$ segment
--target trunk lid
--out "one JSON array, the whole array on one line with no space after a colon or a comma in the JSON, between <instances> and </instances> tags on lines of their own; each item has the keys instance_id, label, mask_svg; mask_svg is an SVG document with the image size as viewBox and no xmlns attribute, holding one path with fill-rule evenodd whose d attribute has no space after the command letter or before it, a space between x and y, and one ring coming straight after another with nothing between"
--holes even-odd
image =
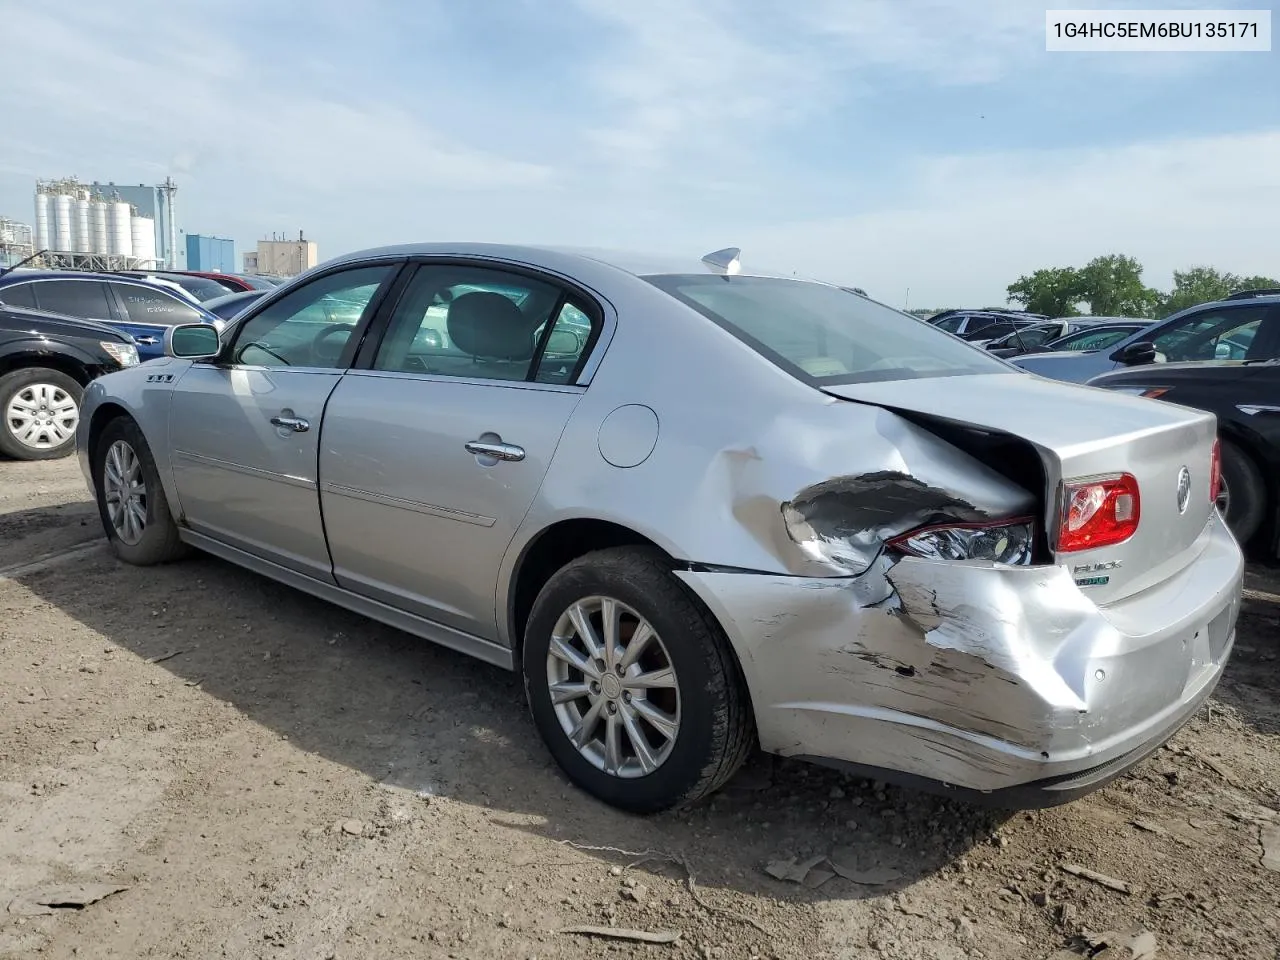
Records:
<instances>
[{"instance_id":1,"label":"trunk lid","mask_svg":"<svg viewBox=\"0 0 1280 960\"><path fill-rule=\"evenodd\" d=\"M1217 429L1214 415L1168 403L1123 395L1108 391L1013 373L824 386L828 394L847 400L876 405L921 421L970 426L1019 438L1035 447L1046 475L1042 521L1052 547L1058 531L1061 481L1125 472L1138 479L1141 515L1136 533L1122 544L1055 555L1055 561L1068 567L1086 594L1098 604L1114 601L1149 588L1186 567L1198 553L1197 543L1214 508L1209 499L1210 462ZM1190 474L1190 491L1183 510L1179 505L1180 474L1184 466Z\"/></svg>"}]
</instances>

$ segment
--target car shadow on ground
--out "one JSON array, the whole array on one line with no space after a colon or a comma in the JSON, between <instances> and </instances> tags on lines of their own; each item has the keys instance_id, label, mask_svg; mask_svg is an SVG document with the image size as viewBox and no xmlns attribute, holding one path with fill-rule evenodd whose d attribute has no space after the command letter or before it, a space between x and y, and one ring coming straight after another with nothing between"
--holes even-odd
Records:
<instances>
[{"instance_id":1,"label":"car shadow on ground","mask_svg":"<svg viewBox=\"0 0 1280 960\"><path fill-rule=\"evenodd\" d=\"M308 751L366 774L373 781L484 807L494 823L576 845L607 861L625 865L649 850L672 854L697 872L698 885L805 900L861 899L904 888L983 846L999 842L996 832L1013 814L864 781L808 764L756 755L722 792L690 810L640 819L598 803L565 781L535 733L517 676L378 624L203 554L163 567L137 568L118 562L104 546L73 561L16 577L25 587L112 642L145 659L168 657L157 665L235 707L245 716ZM860 885L838 877L815 889L771 879L763 870L771 861L814 858L851 847L857 870L882 869L898 878L882 885ZM1229 681L1223 688L1245 720L1275 723L1275 712L1254 716L1263 705L1248 694L1252 675L1241 686Z\"/></svg>"}]
</instances>

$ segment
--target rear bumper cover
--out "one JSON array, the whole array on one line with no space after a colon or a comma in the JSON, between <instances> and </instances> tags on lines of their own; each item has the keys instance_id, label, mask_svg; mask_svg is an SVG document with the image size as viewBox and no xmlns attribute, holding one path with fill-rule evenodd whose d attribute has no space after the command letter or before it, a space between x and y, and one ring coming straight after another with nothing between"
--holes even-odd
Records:
<instances>
[{"instance_id":1,"label":"rear bumper cover","mask_svg":"<svg viewBox=\"0 0 1280 960\"><path fill-rule=\"evenodd\" d=\"M1120 775L1162 744L1188 720L1215 688L1233 646L1244 565L1239 548L1215 511L1195 547L1197 559L1156 587L1104 607L1096 606L1064 567L1013 567L908 559L876 567L857 578L808 578L683 571L677 575L702 598L723 625L741 662L752 695L761 745L768 751L858 770L868 775L1023 808L1068 801Z\"/></svg>"}]
</instances>

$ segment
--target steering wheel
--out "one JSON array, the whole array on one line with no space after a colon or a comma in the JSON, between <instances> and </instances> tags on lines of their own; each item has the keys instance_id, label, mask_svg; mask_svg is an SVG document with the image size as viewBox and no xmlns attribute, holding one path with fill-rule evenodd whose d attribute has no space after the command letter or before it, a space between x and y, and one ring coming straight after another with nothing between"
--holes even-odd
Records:
<instances>
[{"instance_id":1,"label":"steering wheel","mask_svg":"<svg viewBox=\"0 0 1280 960\"><path fill-rule=\"evenodd\" d=\"M340 332L347 334L348 340L355 327L347 323L331 323L322 328L313 338L310 347L313 363L317 366L331 366L336 364L346 344L346 340L334 345L326 345L325 342Z\"/></svg>"}]
</instances>

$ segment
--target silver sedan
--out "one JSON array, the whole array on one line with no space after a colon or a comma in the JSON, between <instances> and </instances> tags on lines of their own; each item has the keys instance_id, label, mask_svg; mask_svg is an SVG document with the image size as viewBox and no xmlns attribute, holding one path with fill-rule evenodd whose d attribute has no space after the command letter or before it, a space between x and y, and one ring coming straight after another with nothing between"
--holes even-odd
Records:
<instances>
[{"instance_id":1,"label":"silver sedan","mask_svg":"<svg viewBox=\"0 0 1280 960\"><path fill-rule=\"evenodd\" d=\"M480 243L382 248L336 259L268 293L220 333L205 325L173 327L164 358L95 381L85 393L77 450L114 550L128 563L159 564L197 548L442 645L523 674L534 722L565 773L594 796L641 813L692 802L723 785L753 747L1012 807L1053 804L1087 792L1128 769L1170 737L1212 692L1231 650L1241 590L1242 555L1213 506L1219 467L1212 415L1036 377L862 295L816 282L749 273L733 248L685 263Z\"/></svg>"}]
</instances>

